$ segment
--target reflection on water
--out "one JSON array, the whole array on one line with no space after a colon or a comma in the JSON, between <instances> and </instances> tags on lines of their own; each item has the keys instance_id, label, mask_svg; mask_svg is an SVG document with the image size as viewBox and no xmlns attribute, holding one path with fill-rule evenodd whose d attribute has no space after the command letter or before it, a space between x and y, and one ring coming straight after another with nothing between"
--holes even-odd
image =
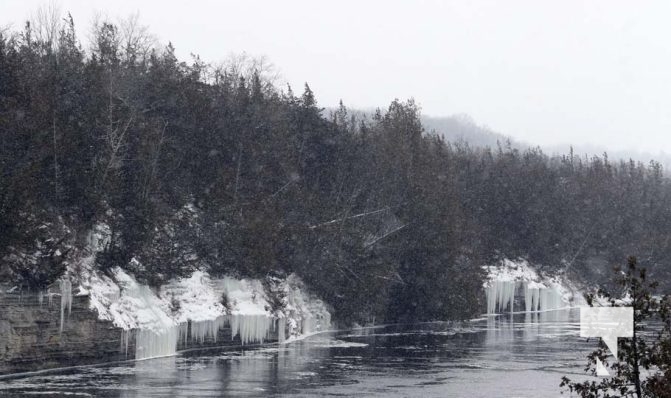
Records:
<instances>
[{"instance_id":1,"label":"reflection on water","mask_svg":"<svg viewBox=\"0 0 671 398\"><path fill-rule=\"evenodd\" d=\"M478 320L465 327L446 323L433 323L365 328L319 335L283 346L275 345L252 349L193 351L174 357L94 367L86 367L4 381L0 381L0 395L13 396L23 393L39 396L69 395L74 396L126 397L249 396L280 395L319 396L329 395L352 396L497 397L516 397L559 396L560 377L566 374L581 375L587 353L594 348L596 341L587 342L579 337L578 310L562 310L539 313L505 315Z\"/></svg>"}]
</instances>

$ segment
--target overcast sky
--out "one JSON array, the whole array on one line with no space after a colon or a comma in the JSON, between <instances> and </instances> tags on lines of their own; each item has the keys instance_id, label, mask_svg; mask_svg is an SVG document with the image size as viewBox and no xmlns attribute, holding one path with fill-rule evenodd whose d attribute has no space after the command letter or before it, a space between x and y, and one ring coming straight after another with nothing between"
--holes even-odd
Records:
<instances>
[{"instance_id":1,"label":"overcast sky","mask_svg":"<svg viewBox=\"0 0 671 398\"><path fill-rule=\"evenodd\" d=\"M113 17L140 12L141 21L163 42L171 41L182 59L195 52L205 61L222 61L228 54L244 52L267 56L280 70L285 80L299 93L307 80L322 106L334 106L340 98L350 107L386 106L392 99L414 97L426 114L434 116L468 113L478 123L527 142L548 145L564 143L595 144L617 150L671 151L671 2L597 1L360 1L265 1L199 1L63 0L58 3L64 12L69 10L82 31L86 30L96 10ZM33 0L0 0L0 25L12 24L18 28L44 1Z\"/></svg>"}]
</instances>

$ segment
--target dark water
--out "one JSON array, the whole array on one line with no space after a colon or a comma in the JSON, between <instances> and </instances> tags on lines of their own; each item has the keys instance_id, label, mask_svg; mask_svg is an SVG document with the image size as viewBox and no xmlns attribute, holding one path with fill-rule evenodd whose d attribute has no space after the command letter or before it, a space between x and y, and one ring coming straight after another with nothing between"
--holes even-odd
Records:
<instances>
[{"instance_id":1,"label":"dark water","mask_svg":"<svg viewBox=\"0 0 671 398\"><path fill-rule=\"evenodd\" d=\"M457 397L560 397L559 379L564 375L582 378L586 354L596 346L596 340L587 341L579 337L578 310L565 310L536 314L523 314L493 317L475 321L467 326L457 327L447 323L437 323L367 328L316 335L304 340L281 346L277 345L240 350L214 350L183 353L174 357L103 366L87 367L0 381L0 395L128 397L164 397L297 395L302 396Z\"/></svg>"}]
</instances>

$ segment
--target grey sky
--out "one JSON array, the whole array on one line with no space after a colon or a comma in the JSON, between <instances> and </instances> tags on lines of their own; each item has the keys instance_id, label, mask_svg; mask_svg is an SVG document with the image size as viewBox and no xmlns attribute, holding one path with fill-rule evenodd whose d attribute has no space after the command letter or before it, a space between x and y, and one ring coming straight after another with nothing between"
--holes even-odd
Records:
<instances>
[{"instance_id":1,"label":"grey sky","mask_svg":"<svg viewBox=\"0 0 671 398\"><path fill-rule=\"evenodd\" d=\"M76 0L59 2L63 11L71 11L81 30L87 29L96 9L112 17L139 12L143 23L164 42L171 41L185 60L192 51L207 61L220 61L231 53L247 52L252 55L265 55L279 67L284 78L299 92L307 80L322 106L333 106L341 97L348 107L386 106L393 98L415 97L425 113L434 116L468 113L480 124L528 142L549 145L562 143L595 144L612 149L621 149L671 152L671 26L671 2L595 1L339 1L335 2L303 1L129 1ZM0 5L0 26L13 22L16 28L45 1L1 0Z\"/></svg>"}]
</instances>

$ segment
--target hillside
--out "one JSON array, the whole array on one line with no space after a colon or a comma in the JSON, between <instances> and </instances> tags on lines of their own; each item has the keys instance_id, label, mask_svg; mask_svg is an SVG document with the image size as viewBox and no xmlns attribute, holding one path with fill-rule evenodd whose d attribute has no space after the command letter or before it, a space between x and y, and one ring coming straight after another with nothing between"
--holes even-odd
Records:
<instances>
[{"instance_id":1,"label":"hillside","mask_svg":"<svg viewBox=\"0 0 671 398\"><path fill-rule=\"evenodd\" d=\"M333 309L334 317L345 324L467 318L484 311L482 266L507 258L524 258L542 270L562 270L597 284L607 268L634 254L660 279L668 278L671 255L671 183L658 163L615 162L608 158L545 154L541 150L517 148L517 142L489 148L450 142L449 138L466 138L484 145L501 137L465 118L423 119L415 102L394 100L386 109L364 118L343 106L326 116L307 83L298 95L290 88L276 88L262 70L217 68L198 59L188 63L178 60L172 47L130 45L143 39L108 22L96 25L90 51L82 49L71 19L50 42L37 38L29 28L0 36L0 255L0 276L19 288L40 291L66 275L78 281L88 236L99 224L109 227L109 242L92 258L92 269L114 280L122 272L157 291L173 280L205 271L214 278L234 277L258 279L295 274Z\"/></svg>"}]
</instances>

